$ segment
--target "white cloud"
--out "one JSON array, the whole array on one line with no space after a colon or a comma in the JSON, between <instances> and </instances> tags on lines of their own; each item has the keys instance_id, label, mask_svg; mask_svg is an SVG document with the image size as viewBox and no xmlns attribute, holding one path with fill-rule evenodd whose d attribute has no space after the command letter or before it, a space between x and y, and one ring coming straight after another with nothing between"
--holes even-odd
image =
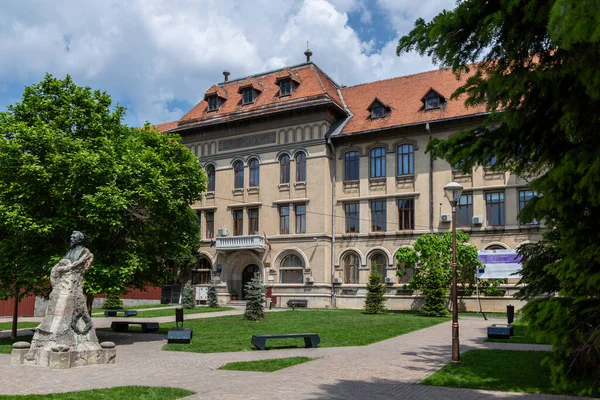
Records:
<instances>
[{"instance_id":1,"label":"white cloud","mask_svg":"<svg viewBox=\"0 0 600 400\"><path fill-rule=\"evenodd\" d=\"M29 84L41 80L46 71L61 77L70 73L77 83L108 91L116 101L130 106L128 123L140 125L146 120L158 123L179 118L186 110L169 110L169 104L179 100L194 104L202 98L204 91L214 83L223 80L222 71L227 68L233 78L303 62L307 39L313 54L313 61L339 83L349 85L422 71L433 67L429 60L413 55L398 58L395 53L397 38L386 44L377 52L373 39L364 43L348 24L347 12L359 12L364 23L372 22L371 2L355 0L300 0L288 1L266 0L251 1L233 0L183 0L172 2L154 0L83 2L76 0L64 0L58 4L24 0L4 4L0 20L0 85ZM412 1L378 0L398 36L409 31L418 15L429 19L444 7L452 8L451 0L439 2L434 0Z\"/></svg>"}]
</instances>

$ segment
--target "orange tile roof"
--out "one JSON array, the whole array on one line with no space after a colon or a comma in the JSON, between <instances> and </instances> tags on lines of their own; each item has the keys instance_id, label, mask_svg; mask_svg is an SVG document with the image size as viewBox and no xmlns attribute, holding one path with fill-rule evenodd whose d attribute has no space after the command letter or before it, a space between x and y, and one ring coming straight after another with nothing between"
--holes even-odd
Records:
<instances>
[{"instance_id":1,"label":"orange tile roof","mask_svg":"<svg viewBox=\"0 0 600 400\"><path fill-rule=\"evenodd\" d=\"M153 127L160 131L162 133L169 131L176 128L177 126L178 121L172 121L170 122L169 122L158 124L151 126Z\"/></svg>"},{"instance_id":2,"label":"orange tile roof","mask_svg":"<svg viewBox=\"0 0 600 400\"><path fill-rule=\"evenodd\" d=\"M279 97L279 87L276 80L286 70L280 70L269 73L247 77L243 79L220 83L218 86L225 90L228 94L228 98L217 111L208 112L208 102L204 99L195 106L178 121L178 128L184 128L188 126L223 122L248 115L259 114L287 106L291 107L304 104L308 101L314 101L333 102L343 109L344 107L338 91L338 85L329 78L315 64L309 63L294 67L287 68L299 84L290 96ZM252 85L261 91L253 104L242 105L242 95L239 89L247 85Z\"/></svg>"},{"instance_id":3,"label":"orange tile roof","mask_svg":"<svg viewBox=\"0 0 600 400\"><path fill-rule=\"evenodd\" d=\"M463 76L459 82L450 70L442 69L363 84L341 89L343 99L353 115L345 125L341 134L351 134L366 131L390 128L398 126L429 122L446 119L483 113L486 111L484 106L468 108L464 105L465 95L451 101L450 96L459 86L463 84L468 76ZM435 90L446 100L439 109L425 110L422 99L431 89ZM368 108L376 98L392 110L383 118L372 119Z\"/></svg>"}]
</instances>

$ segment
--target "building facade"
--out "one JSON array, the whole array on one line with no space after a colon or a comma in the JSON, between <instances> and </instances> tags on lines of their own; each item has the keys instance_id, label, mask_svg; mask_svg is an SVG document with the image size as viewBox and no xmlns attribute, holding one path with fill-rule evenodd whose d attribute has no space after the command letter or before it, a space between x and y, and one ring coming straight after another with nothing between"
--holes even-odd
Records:
<instances>
[{"instance_id":1,"label":"building facade","mask_svg":"<svg viewBox=\"0 0 600 400\"><path fill-rule=\"evenodd\" d=\"M533 195L525 180L509 173L494 171L492 158L487 166L473 169L470 174L460 173L443 160L435 160L424 150L432 138L445 138L486 118L485 110L464 108L464 99L449 99L460 83L449 70L440 70L348 87L339 86L312 62L235 80L226 80L207 89L204 99L178 121L156 126L163 131L178 133L187 147L198 156L208 175L208 189L201 202L194 204L201 222L203 244L198 263L192 272L193 281L202 285L216 278L222 302L244 297L243 287L257 271L263 276L269 297L281 306L290 298L308 300L309 307L362 308L364 301L365 287L372 264L379 270L387 287L388 307L394 309L418 308L422 302L420 296L402 291L413 271L404 271L398 276L394 254L400 247L412 245L420 234L450 230L450 205L444 197L443 186L455 180L465 187L457 209L457 226L471 235L470 243L480 250L512 249L540 238L541 228L538 224L520 224L517 213ZM475 304L467 299L463 306L474 310Z\"/></svg>"}]
</instances>

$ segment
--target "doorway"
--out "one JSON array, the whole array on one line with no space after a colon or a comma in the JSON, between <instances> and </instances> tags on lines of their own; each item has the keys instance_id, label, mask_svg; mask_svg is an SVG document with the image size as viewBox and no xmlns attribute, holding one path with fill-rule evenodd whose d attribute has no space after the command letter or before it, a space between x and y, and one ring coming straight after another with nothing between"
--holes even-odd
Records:
<instances>
[{"instance_id":1,"label":"doorway","mask_svg":"<svg viewBox=\"0 0 600 400\"><path fill-rule=\"evenodd\" d=\"M246 266L242 273L242 288L241 293L242 297L241 297L244 301L246 298L245 287L248 282L252 279L257 272L259 272L259 267L255 264L251 264L247 266Z\"/></svg>"}]
</instances>

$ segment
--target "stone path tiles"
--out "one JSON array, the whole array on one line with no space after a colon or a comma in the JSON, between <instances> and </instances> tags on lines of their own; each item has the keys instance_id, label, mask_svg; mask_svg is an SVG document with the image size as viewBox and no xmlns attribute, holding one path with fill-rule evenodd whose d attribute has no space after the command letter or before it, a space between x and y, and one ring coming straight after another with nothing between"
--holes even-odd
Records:
<instances>
[{"instance_id":1,"label":"stone path tiles","mask_svg":"<svg viewBox=\"0 0 600 400\"><path fill-rule=\"evenodd\" d=\"M558 399L562 397L421 386L418 382L447 363L450 357L451 330L449 322L366 346L307 349L289 349L207 354L159 351L165 341L163 335L118 334L109 332L99 332L101 340L119 339L117 363L113 365L92 366L54 372L41 367L20 365L11 367L8 355L0 355L0 377L10 377L0 388L2 393L15 394L60 392L126 385L146 385L182 387L197 392L187 399L349 399L484 399L492 398L513 399ZM322 358L272 373L265 373L216 370L220 366L228 362L287 357L299 355ZM461 321L461 352L474 348L512 348L513 344L483 343L489 321L466 319ZM542 350L546 348L536 345L522 345L520 349Z\"/></svg>"}]
</instances>

